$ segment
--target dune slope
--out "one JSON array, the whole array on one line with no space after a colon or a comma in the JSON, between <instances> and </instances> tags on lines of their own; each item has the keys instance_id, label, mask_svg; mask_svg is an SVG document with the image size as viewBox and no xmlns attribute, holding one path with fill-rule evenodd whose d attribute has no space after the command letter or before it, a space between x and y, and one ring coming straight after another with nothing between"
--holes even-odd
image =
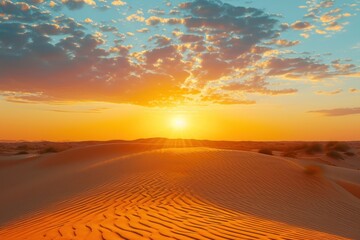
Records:
<instances>
[{"instance_id":1,"label":"dune slope","mask_svg":"<svg viewBox=\"0 0 360 240\"><path fill-rule=\"evenodd\" d=\"M160 149L143 145L110 144L76 149L48 156L29 162L0 169L2 196L0 200L0 239L285 239L360 239L360 200L325 176L311 176L304 174L303 167L284 159L255 153L204 148Z\"/></svg>"}]
</instances>

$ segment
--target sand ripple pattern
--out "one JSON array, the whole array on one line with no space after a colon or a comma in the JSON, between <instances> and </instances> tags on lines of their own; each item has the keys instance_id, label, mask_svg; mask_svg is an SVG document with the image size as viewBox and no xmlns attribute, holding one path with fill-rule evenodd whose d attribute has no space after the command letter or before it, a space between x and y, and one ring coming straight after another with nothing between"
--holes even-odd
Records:
<instances>
[{"instance_id":1,"label":"sand ripple pattern","mask_svg":"<svg viewBox=\"0 0 360 240\"><path fill-rule=\"evenodd\" d=\"M356 200L348 196L349 202L337 200L342 191L319 179L296 181L303 178L301 168L291 163L281 163L275 172L263 166L269 163L276 167L278 163L276 159L243 152L205 149L200 149L181 149L157 150L99 162L83 163L69 175L88 175L94 178L94 173L106 174L108 178L102 178L98 184L44 208L40 208L2 226L0 230L0 239L92 239L96 240L139 239L244 239L252 240L257 239L285 240L298 239L348 239L341 236L295 225L292 216L285 216L293 211L300 211L305 220L316 218L317 210L323 203L327 207L339 204L341 209L338 220L345 221L344 225L348 224L349 231L357 225L353 221L359 221L360 213ZM291 200L290 196L295 194L292 199L297 202L302 198L315 197L318 202L307 216L301 204L280 201ZM294 178L293 183L276 186L278 181ZM280 205L284 205L284 212L271 214L271 210L281 211ZM260 179L249 182L255 175L261 175ZM330 200L322 199L320 195L327 197L334 197ZM277 202L277 197L280 202L272 205L263 205L272 202ZM287 194L286 189L290 187L296 187ZM259 194L259 188L263 188L263 195ZM310 196L314 188L318 192ZM295 191L305 189L297 195ZM269 218L261 216L269 213ZM271 178L279 179L272 182ZM346 213L351 214L348 219ZM325 222L326 217L322 216ZM311 185L312 189L307 189Z\"/></svg>"}]
</instances>

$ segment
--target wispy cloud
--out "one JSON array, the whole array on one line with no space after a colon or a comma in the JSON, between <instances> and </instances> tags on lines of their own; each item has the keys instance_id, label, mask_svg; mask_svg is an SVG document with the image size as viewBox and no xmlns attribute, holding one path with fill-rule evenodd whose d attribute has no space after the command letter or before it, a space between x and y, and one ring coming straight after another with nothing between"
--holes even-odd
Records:
<instances>
[{"instance_id":1,"label":"wispy cloud","mask_svg":"<svg viewBox=\"0 0 360 240\"><path fill-rule=\"evenodd\" d=\"M360 92L360 90L355 88L349 88L349 92L352 93L356 93Z\"/></svg>"},{"instance_id":2,"label":"wispy cloud","mask_svg":"<svg viewBox=\"0 0 360 240\"><path fill-rule=\"evenodd\" d=\"M342 92L343 91L342 89L339 89L330 91L324 91L321 90L319 91L314 92L319 95L327 95L329 96L338 94Z\"/></svg>"},{"instance_id":3,"label":"wispy cloud","mask_svg":"<svg viewBox=\"0 0 360 240\"><path fill-rule=\"evenodd\" d=\"M317 113L321 114L325 116L344 116L349 115L360 114L360 107L356 107L358 108L341 108L331 109L317 110L309 111L309 113Z\"/></svg>"},{"instance_id":4,"label":"wispy cloud","mask_svg":"<svg viewBox=\"0 0 360 240\"><path fill-rule=\"evenodd\" d=\"M46 109L46 111L56 112L61 113L92 113L92 114L96 113L100 113L106 110L108 110L108 108L89 108L91 109L79 110L73 110L57 109Z\"/></svg>"},{"instance_id":5,"label":"wispy cloud","mask_svg":"<svg viewBox=\"0 0 360 240\"><path fill-rule=\"evenodd\" d=\"M327 35L335 33L343 30L348 23L347 21L344 21L344 19L355 16L348 12L348 10L357 6L357 3L350 4L342 4L341 7L335 5L335 0L324 0L320 1L316 0L309 0L306 4L299 7L308 11L304 17L305 22L300 21L296 22L307 32L308 36L311 29L312 29L314 33L322 35L328 34ZM301 28L296 29L300 30Z\"/></svg>"}]
</instances>

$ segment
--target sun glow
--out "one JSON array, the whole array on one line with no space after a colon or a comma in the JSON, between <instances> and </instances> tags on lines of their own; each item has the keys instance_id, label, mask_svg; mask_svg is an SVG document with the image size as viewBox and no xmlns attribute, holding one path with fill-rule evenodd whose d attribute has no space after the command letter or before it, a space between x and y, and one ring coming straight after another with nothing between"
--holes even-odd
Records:
<instances>
[{"instance_id":1,"label":"sun glow","mask_svg":"<svg viewBox=\"0 0 360 240\"><path fill-rule=\"evenodd\" d=\"M182 116L176 116L171 119L171 125L173 129L177 130L181 130L186 128L187 124L187 123L186 119Z\"/></svg>"}]
</instances>

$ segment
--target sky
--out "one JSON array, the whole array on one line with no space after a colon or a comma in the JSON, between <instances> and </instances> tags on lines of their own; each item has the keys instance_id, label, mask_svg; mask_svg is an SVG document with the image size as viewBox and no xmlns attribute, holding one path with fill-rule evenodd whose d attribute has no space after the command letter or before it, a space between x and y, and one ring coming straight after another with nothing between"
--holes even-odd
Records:
<instances>
[{"instance_id":1,"label":"sky","mask_svg":"<svg viewBox=\"0 0 360 240\"><path fill-rule=\"evenodd\" d=\"M0 0L0 140L63 141L129 139L156 137L230 140L360 140L360 31L359 0L296 0L292 1L274 0L261 1L237 0L66 0Z\"/></svg>"}]
</instances>

